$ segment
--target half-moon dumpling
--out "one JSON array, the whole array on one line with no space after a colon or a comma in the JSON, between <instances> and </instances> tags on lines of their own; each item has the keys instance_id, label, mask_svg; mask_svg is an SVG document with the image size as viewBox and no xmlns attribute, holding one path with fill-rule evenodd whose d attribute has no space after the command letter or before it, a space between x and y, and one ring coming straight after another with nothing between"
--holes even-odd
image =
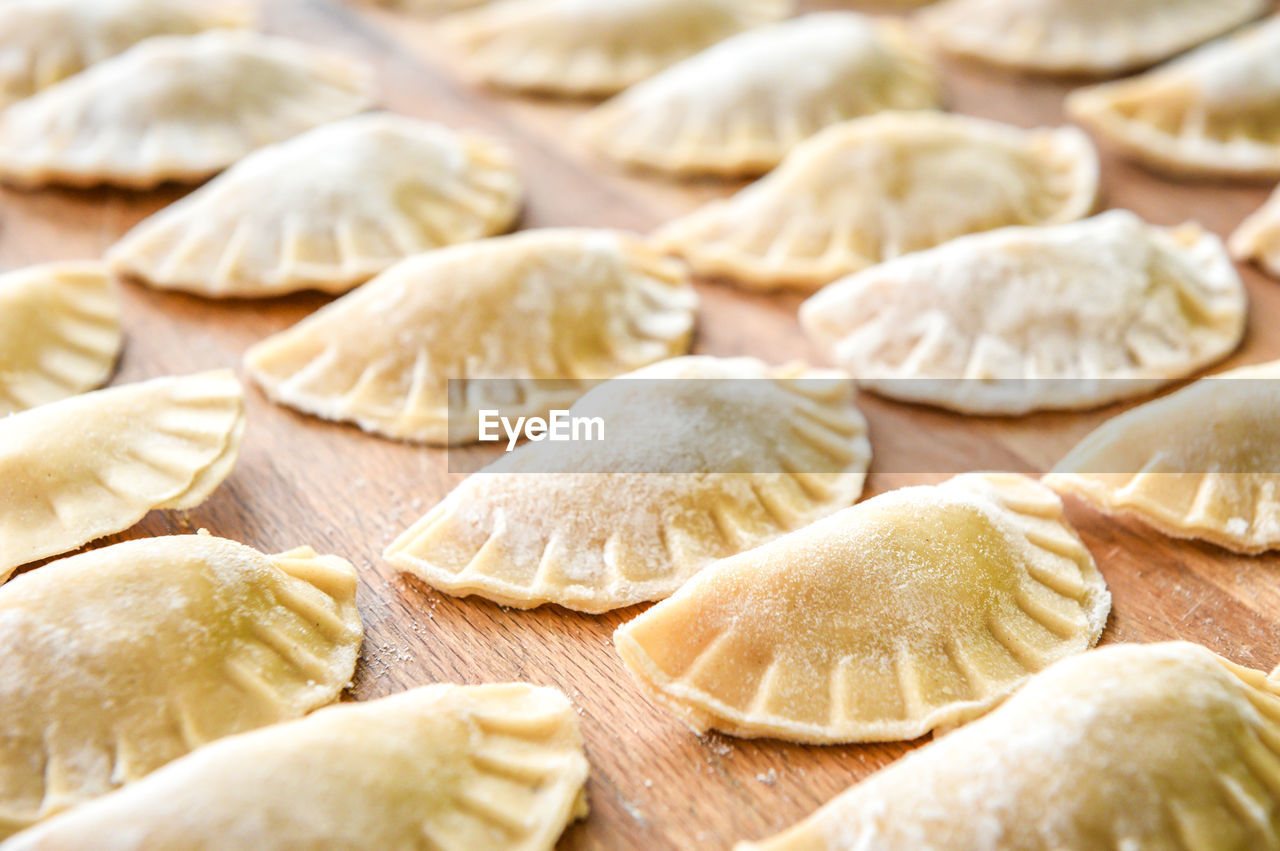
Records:
<instances>
[{"instance_id":1,"label":"half-moon dumpling","mask_svg":"<svg viewBox=\"0 0 1280 851\"><path fill-rule=\"evenodd\" d=\"M386 551L388 561L439 589L455 595L477 594L509 606L528 608L550 602L593 614L665 597L709 563L757 545L851 504L861 493L871 454L866 423L853 403L851 382L837 374L794 367L773 368L751 358L723 359L702 356L672 359L594 387L568 410L570 418L603 421L601 442L529 443L472 476L398 538Z\"/></svg>"},{"instance_id":2,"label":"half-moon dumpling","mask_svg":"<svg viewBox=\"0 0 1280 851\"><path fill-rule=\"evenodd\" d=\"M684 174L750 175L768 171L799 143L830 125L883 110L933 109L941 104L941 87L931 64L899 25L847 11L813 14L739 34L631 88L589 114L583 123L584 136L607 155L624 163Z\"/></svg>"},{"instance_id":3,"label":"half-moon dumpling","mask_svg":"<svg viewBox=\"0 0 1280 851\"><path fill-rule=\"evenodd\" d=\"M1088 408L1148 392L1218 361L1236 348L1244 334L1247 303L1243 285L1219 238L1192 223L1171 230L1149 226L1129 211L1112 211L1089 220L1051 228L1013 228L971 236L861 272L822 290L802 305L799 316L807 333L866 388L890 397L980 414L1021 414L1036 410Z\"/></svg>"},{"instance_id":4,"label":"half-moon dumpling","mask_svg":"<svg viewBox=\"0 0 1280 851\"><path fill-rule=\"evenodd\" d=\"M0 275L0 417L90 390L104 383L112 372L123 341L118 294L101 266L95 263L60 263L29 267Z\"/></svg>"},{"instance_id":5,"label":"half-moon dumpling","mask_svg":"<svg viewBox=\"0 0 1280 851\"><path fill-rule=\"evenodd\" d=\"M160 287L219 297L261 297L311 288L337 293L350 289L407 256L447 245L493 235L507 229L518 215L521 187L508 149L482 136L457 134L442 125L380 113L328 124L285 142L257 151L199 190L141 223L107 254L114 270Z\"/></svg>"},{"instance_id":6,"label":"half-moon dumpling","mask_svg":"<svg viewBox=\"0 0 1280 851\"><path fill-rule=\"evenodd\" d=\"M6 109L0 116L0 179L22 186L110 184L143 190L166 181L198 181L227 167L258 147L285 139L314 126L359 112L371 103L372 70L359 62L293 41L245 32L211 31L195 37L163 36L150 39Z\"/></svg>"},{"instance_id":7,"label":"half-moon dumpling","mask_svg":"<svg viewBox=\"0 0 1280 851\"><path fill-rule=\"evenodd\" d=\"M0 714L4 719L4 735L0 737L0 838L143 776L213 739L293 718L336 699L354 672L363 631L355 603L356 573L349 563L334 556L321 556L305 547L272 557L236 543L202 534L130 541L51 563L0 587Z\"/></svg>"},{"instance_id":8,"label":"half-moon dumpling","mask_svg":"<svg viewBox=\"0 0 1280 851\"><path fill-rule=\"evenodd\" d=\"M309 848L551 851L567 825L588 812L584 788L589 769L574 707L559 690L516 683L474 686L435 685L368 702L338 704L296 721L215 742L122 790L41 825L13 839L6 851L95 848L99 851L143 851L160 848L290 850Z\"/></svg>"},{"instance_id":9,"label":"half-moon dumpling","mask_svg":"<svg viewBox=\"0 0 1280 851\"><path fill-rule=\"evenodd\" d=\"M739 844L736 851L821 851L946 849L950 851L996 851L1000 849L1181 849L1203 851L1280 847L1276 813L1280 804L1280 691L1262 672L1237 666L1194 644L1113 645L1062 661L1036 677L991 714L924 747L856 785L789 830L761 842Z\"/></svg>"},{"instance_id":10,"label":"half-moon dumpling","mask_svg":"<svg viewBox=\"0 0 1280 851\"><path fill-rule=\"evenodd\" d=\"M1091 556L1064 518L1060 500L1047 488L1016 474L963 474L939 486L907 488L883 494L769 543L708 567L673 595L617 630L613 639L621 658L646 693L694 729L815 743L906 740L969 720L995 705L1032 673L1096 643L1110 610L1110 596Z\"/></svg>"},{"instance_id":11,"label":"half-moon dumpling","mask_svg":"<svg viewBox=\"0 0 1280 851\"><path fill-rule=\"evenodd\" d=\"M399 439L441 444L477 440L477 410L502 407L507 415L538 416L571 403L593 382L687 351L691 339L697 298L681 265L660 256L638 238L609 230L543 229L455 246L409 258L293 327L254 346L244 358L250 373L273 400L327 419L354 422L367 431ZM453 391L462 400L450 429L449 379L456 379Z\"/></svg>"},{"instance_id":12,"label":"half-moon dumpling","mask_svg":"<svg viewBox=\"0 0 1280 851\"><path fill-rule=\"evenodd\" d=\"M1228 31L1264 13L1269 6L1268 0L945 0L920 13L918 20L924 30L945 50L988 63L1030 71L1057 74L1116 75L1162 61Z\"/></svg>"},{"instance_id":13,"label":"half-moon dumpling","mask_svg":"<svg viewBox=\"0 0 1280 851\"><path fill-rule=\"evenodd\" d=\"M145 39L160 35L192 35L209 29L246 27L252 23L253 12L248 0L6 0L0 4L0 107L30 96L94 64L118 54Z\"/></svg>"},{"instance_id":14,"label":"half-moon dumpling","mask_svg":"<svg viewBox=\"0 0 1280 851\"><path fill-rule=\"evenodd\" d=\"M654 238L659 245L684 257L699 274L726 278L750 287L814 289L839 277L906 253L927 248L965 234L1016 224L1041 225L1072 221L1090 213L1098 190L1097 155L1087 137L1076 128L1025 130L975 118L928 112L889 112L835 125L798 146L775 171L727 200L714 202L663 227Z\"/></svg>"},{"instance_id":15,"label":"half-moon dumpling","mask_svg":"<svg viewBox=\"0 0 1280 851\"><path fill-rule=\"evenodd\" d=\"M1071 116L1146 165L1177 175L1280 178L1280 14L1229 39L1209 44L1183 58L1137 77L1074 91L1066 102Z\"/></svg>"},{"instance_id":16,"label":"half-moon dumpling","mask_svg":"<svg viewBox=\"0 0 1280 851\"><path fill-rule=\"evenodd\" d=\"M1205 540L1238 552L1253 553L1280 547L1280 360L1265 364L1240 368L1203 379L1177 392L1115 417L1089 435L1055 466L1044 482L1060 492L1077 495L1104 511L1132 515L1170 536Z\"/></svg>"},{"instance_id":17,"label":"half-moon dumpling","mask_svg":"<svg viewBox=\"0 0 1280 851\"><path fill-rule=\"evenodd\" d=\"M234 466L245 424L243 391L229 369L181 377L169 377L97 391L57 401L0 419L0 582L21 565L69 551L98 538L129 528L153 508L186 509L198 505L224 480Z\"/></svg>"},{"instance_id":18,"label":"half-moon dumpling","mask_svg":"<svg viewBox=\"0 0 1280 851\"><path fill-rule=\"evenodd\" d=\"M1230 238L1229 246L1234 256L1243 261L1252 260L1271 275L1280 277L1280 186L1270 199L1257 211L1243 222Z\"/></svg>"},{"instance_id":19,"label":"half-moon dumpling","mask_svg":"<svg viewBox=\"0 0 1280 851\"><path fill-rule=\"evenodd\" d=\"M497 0L480 8L450 16L442 25L445 33L466 55L467 65L475 75L488 84L514 90L580 96L610 95L615 93L738 32L788 16L793 0L609 0Z\"/></svg>"}]
</instances>

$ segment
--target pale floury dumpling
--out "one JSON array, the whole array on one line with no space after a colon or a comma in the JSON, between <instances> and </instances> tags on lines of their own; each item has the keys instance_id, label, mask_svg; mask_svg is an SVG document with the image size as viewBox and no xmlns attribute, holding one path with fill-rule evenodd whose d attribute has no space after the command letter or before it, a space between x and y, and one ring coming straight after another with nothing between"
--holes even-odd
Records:
<instances>
[{"instance_id":1,"label":"pale floury dumpling","mask_svg":"<svg viewBox=\"0 0 1280 851\"><path fill-rule=\"evenodd\" d=\"M84 544L131 527L153 509L191 509L205 500L229 475L237 459L245 424L243 389L229 369L179 377L168 377L86 393L0 418L0 550L0 582L21 565L73 550Z\"/></svg>"},{"instance_id":2,"label":"pale floury dumpling","mask_svg":"<svg viewBox=\"0 0 1280 851\"><path fill-rule=\"evenodd\" d=\"M802 822L771 839L737 845L737 851L942 851L1058 851L1065 849L1191 849L1242 851L1280 847L1280 688L1263 673L1235 665L1196 644L1172 643L1105 647L1061 662L1034 678L993 713L905 757L843 793Z\"/></svg>"},{"instance_id":3,"label":"pale floury dumpling","mask_svg":"<svg viewBox=\"0 0 1280 851\"><path fill-rule=\"evenodd\" d=\"M0 112L0 180L27 187L55 184L86 186L107 184L144 190L166 181L196 182L225 168L258 147L286 139L325 122L349 116L372 105L373 71L361 62L294 41L245 32L213 31L192 37L164 36L149 39Z\"/></svg>"},{"instance_id":4,"label":"pale floury dumpling","mask_svg":"<svg viewBox=\"0 0 1280 851\"><path fill-rule=\"evenodd\" d=\"M1114 75L1154 64L1224 33L1266 12L1269 0L943 0L920 13L919 22L938 44L952 52L984 62L1025 70L1057 74Z\"/></svg>"},{"instance_id":5,"label":"pale floury dumpling","mask_svg":"<svg viewBox=\"0 0 1280 851\"><path fill-rule=\"evenodd\" d=\"M929 109L941 106L941 86L931 63L899 24L846 11L807 15L736 35L629 89L589 114L581 125L585 137L608 156L628 164L683 174L753 175L770 170L797 144L828 126L857 117L891 109Z\"/></svg>"},{"instance_id":6,"label":"pale floury dumpling","mask_svg":"<svg viewBox=\"0 0 1280 851\"><path fill-rule=\"evenodd\" d=\"M1148 392L1224 358L1238 346L1244 332L1247 306L1244 287L1220 240L1193 223L1170 229L1149 226L1129 211L1112 211L1086 221L1050 228L1012 228L963 238L929 251L899 258L833 284L804 302L799 314L805 331L865 387L887 396L979 414L1021 414L1036 410L1088 408Z\"/></svg>"},{"instance_id":7,"label":"pale floury dumpling","mask_svg":"<svg viewBox=\"0 0 1280 851\"><path fill-rule=\"evenodd\" d=\"M215 297L264 297L310 288L337 293L350 289L406 257L440 247L494 235L507 229L518 215L522 191L510 151L494 140L401 116L376 113L329 124L251 154L204 187L139 224L107 254L113 270L161 288L182 290Z\"/></svg>"},{"instance_id":8,"label":"pale floury dumpling","mask_svg":"<svg viewBox=\"0 0 1280 851\"><path fill-rule=\"evenodd\" d=\"M356 573L348 561L303 547L272 557L234 542L202 534L130 541L50 563L0 586L0 714L4 719L4 736L0 738L0 838L134 781L214 739L294 718L336 699L355 669L363 631L355 603Z\"/></svg>"},{"instance_id":9,"label":"pale floury dumpling","mask_svg":"<svg viewBox=\"0 0 1280 851\"><path fill-rule=\"evenodd\" d=\"M19 269L0 275L0 417L90 390L103 384L110 377L123 342L118 292L100 263L85 262L46 264Z\"/></svg>"},{"instance_id":10,"label":"pale floury dumpling","mask_svg":"<svg viewBox=\"0 0 1280 851\"><path fill-rule=\"evenodd\" d=\"M248 27L255 16L251 0L5 0L0 6L0 107L30 96L101 61L120 53L147 38L162 35L191 35L210 29Z\"/></svg>"},{"instance_id":11,"label":"pale floury dumpling","mask_svg":"<svg viewBox=\"0 0 1280 851\"><path fill-rule=\"evenodd\" d=\"M569 409L570 418L601 421L599 432L570 441L528 443L470 477L393 542L384 555L392 564L451 594L480 596L522 609L549 603L595 613L665 597L714 560L743 551L850 505L861 494L871 454L866 422L854 404L851 381L836 373L793 366L773 368L755 359L693 356L672 359L626 374L594 388Z\"/></svg>"},{"instance_id":12,"label":"pale floury dumpling","mask_svg":"<svg viewBox=\"0 0 1280 851\"><path fill-rule=\"evenodd\" d=\"M491 851L552 851L567 824L588 814L584 786L589 770L575 708L559 690L514 683L476 686L432 685L376 700L328 706L303 719L221 740L173 763L132 786L49 821L12 839L5 851L96 849L100 851L145 851L162 848L288 850L329 848L410 849L487 849Z\"/></svg>"},{"instance_id":13,"label":"pale floury dumpling","mask_svg":"<svg viewBox=\"0 0 1280 851\"><path fill-rule=\"evenodd\" d=\"M514 90L578 96L611 95L719 41L747 29L784 18L791 12L791 0L526 0L497 0L444 19L442 30L464 54L466 67L485 83Z\"/></svg>"},{"instance_id":14,"label":"pale floury dumpling","mask_svg":"<svg viewBox=\"0 0 1280 851\"><path fill-rule=\"evenodd\" d=\"M1074 128L1028 130L970 117L918 111L888 112L832 126L796 147L775 171L726 200L712 203L659 229L654 240L662 247L685 258L698 274L725 278L748 287L815 289L839 277L909 252L930 248L955 237L1005 226L1057 224L1081 218L1092 210L1098 189L1098 158L1086 135Z\"/></svg>"},{"instance_id":15,"label":"pale floury dumpling","mask_svg":"<svg viewBox=\"0 0 1280 851\"><path fill-rule=\"evenodd\" d=\"M450 247L409 258L296 325L252 347L244 359L249 372L273 400L327 419L353 422L368 431L394 438L438 444L475 441L478 409L503 407L506 415L538 416L568 405L595 382L686 351L691 341L697 297L681 264L661 256L638 237L615 231L587 229L542 229ZM466 401L450 426L449 379L457 380L454 391ZM501 404L511 392L522 398L519 405Z\"/></svg>"},{"instance_id":16,"label":"pale floury dumpling","mask_svg":"<svg viewBox=\"0 0 1280 851\"><path fill-rule=\"evenodd\" d=\"M1133 516L1169 535L1208 541L1238 552L1257 553L1280 547L1280 361L1239 368L1202 379L1173 394L1141 406L1108 421L1084 439L1054 467L1044 481L1059 492L1079 496L1104 511Z\"/></svg>"},{"instance_id":17,"label":"pale floury dumpling","mask_svg":"<svg viewBox=\"0 0 1280 851\"><path fill-rule=\"evenodd\" d=\"M1014 474L966 474L938 486L905 488L877 496L776 540L707 567L672 596L620 628L613 636L619 655L644 692L698 732L713 729L740 736L764 736L811 743L907 740L967 721L991 708L1036 670L1095 645L1107 619L1111 598L1092 557L1065 519L1060 499L1036 481Z\"/></svg>"},{"instance_id":18,"label":"pale floury dumpling","mask_svg":"<svg viewBox=\"0 0 1280 851\"><path fill-rule=\"evenodd\" d=\"M1280 278L1280 186L1270 199L1257 211L1246 219L1232 235L1229 244L1232 254L1240 260L1252 260L1274 277Z\"/></svg>"},{"instance_id":19,"label":"pale floury dumpling","mask_svg":"<svg viewBox=\"0 0 1280 851\"><path fill-rule=\"evenodd\" d=\"M1073 92L1066 102L1069 115L1142 163L1175 175L1280 178L1280 14L1231 37L1214 42L1180 59L1136 77Z\"/></svg>"}]
</instances>

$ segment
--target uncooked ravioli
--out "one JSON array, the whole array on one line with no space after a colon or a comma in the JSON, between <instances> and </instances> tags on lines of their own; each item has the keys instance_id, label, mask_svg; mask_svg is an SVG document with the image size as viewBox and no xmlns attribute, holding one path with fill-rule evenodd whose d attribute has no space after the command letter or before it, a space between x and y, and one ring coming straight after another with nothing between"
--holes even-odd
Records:
<instances>
[{"instance_id":1,"label":"uncooked ravioli","mask_svg":"<svg viewBox=\"0 0 1280 851\"><path fill-rule=\"evenodd\" d=\"M55 184L78 186L106 184L145 190L166 181L195 182L222 170L258 147L282 140L323 123L357 113L372 104L373 72L368 66L338 54L293 41L246 32L212 31L194 37L166 36L154 37L8 108L0 116L0 180L27 187Z\"/></svg>"},{"instance_id":2,"label":"uncooked ravioli","mask_svg":"<svg viewBox=\"0 0 1280 851\"><path fill-rule=\"evenodd\" d=\"M245 426L243 389L229 369L179 377L166 377L74 396L0 419L0 582L18 566L73 550L90 541L131 527L153 509L187 509L202 503L233 470Z\"/></svg>"},{"instance_id":3,"label":"uncooked ravioli","mask_svg":"<svg viewBox=\"0 0 1280 851\"><path fill-rule=\"evenodd\" d=\"M274 401L332 420L353 422L371 432L394 438L440 444L476 441L478 409L502 408L507 416L536 416L567 406L596 381L687 351L691 341L697 297L682 265L660 255L638 237L615 231L588 229L542 229L465 244L410 257L289 329L254 346L244 357L248 371ZM451 428L449 398L451 378L457 399Z\"/></svg>"},{"instance_id":4,"label":"uncooked ravioli","mask_svg":"<svg viewBox=\"0 0 1280 851\"><path fill-rule=\"evenodd\" d=\"M131 782L214 739L296 717L336 699L354 671L363 629L355 606L356 574L348 562L304 547L274 556L210 535L164 537L127 542L50 563L0 586L0 714L4 719L4 736L0 738L0 838Z\"/></svg>"},{"instance_id":5,"label":"uncooked ravioli","mask_svg":"<svg viewBox=\"0 0 1280 851\"><path fill-rule=\"evenodd\" d=\"M12 839L5 851L95 848L99 851L143 851L160 848L291 850L306 848L441 849L507 851L551 851L568 823L587 814L584 786L589 769L574 707L559 690L516 683L478 686L431 685L374 701L339 704L295 721L221 740L173 763L132 786L49 821Z\"/></svg>"},{"instance_id":6,"label":"uncooked ravioli","mask_svg":"<svg viewBox=\"0 0 1280 851\"><path fill-rule=\"evenodd\" d=\"M664 597L716 559L751 548L851 504L861 493L871 455L866 422L855 406L850 381L836 373L794 366L774 368L754 359L698 356L672 359L619 377L593 389L569 409L569 418L598 419L604 424L604 441L531 442L470 477L393 542L385 554L392 564L451 594L475 594L521 609L551 603L587 612L601 612Z\"/></svg>"},{"instance_id":7,"label":"uncooked ravioli","mask_svg":"<svg viewBox=\"0 0 1280 851\"><path fill-rule=\"evenodd\" d=\"M158 287L220 297L263 297L311 288L337 293L350 289L406 257L448 245L494 235L507 229L518 214L522 190L510 152L493 139L402 116L376 113L327 124L295 138L257 151L205 186L136 226L107 255L113 269Z\"/></svg>"},{"instance_id":8,"label":"uncooked ravioli","mask_svg":"<svg viewBox=\"0 0 1280 851\"><path fill-rule=\"evenodd\" d=\"M1036 410L1088 408L1151 391L1219 360L1238 347L1245 329L1247 303L1244 287L1219 238L1193 223L1170 229L1149 226L1129 211L1112 211L1086 221L1050 228L1010 228L955 240L935 249L898 258L830 285L800 307L801 325L832 359L868 388L887 396L981 414L1021 414Z\"/></svg>"},{"instance_id":9,"label":"uncooked ravioli","mask_svg":"<svg viewBox=\"0 0 1280 851\"><path fill-rule=\"evenodd\" d=\"M1065 456L1044 481L1058 491L1079 496L1103 511L1134 516L1168 535L1209 541L1234 551L1253 554L1280 547L1280 385L1280 361L1235 369L1200 380L1177 392L1124 413L1100 426Z\"/></svg>"},{"instance_id":10,"label":"uncooked ravioli","mask_svg":"<svg viewBox=\"0 0 1280 851\"><path fill-rule=\"evenodd\" d=\"M906 740L971 719L991 708L1031 675L1059 659L1088 649L1099 639L1110 608L1110 596L1091 556L1064 518L1060 499L1035 481L1015 474L966 474L938 486L905 488L875 497L776 540L707 567L673 595L617 630L614 639L619 655L644 692L699 733L711 729L741 736L763 736L812 743Z\"/></svg>"},{"instance_id":11,"label":"uncooked ravioli","mask_svg":"<svg viewBox=\"0 0 1280 851\"><path fill-rule=\"evenodd\" d=\"M1236 666L1195 644L1114 645L1061 661L1026 684L995 712L910 754L843 793L799 824L769 839L737 846L738 851L915 851L928 848L967 851L1098 849L1259 849L1280 847L1280 782L1280 688L1259 671Z\"/></svg>"},{"instance_id":12,"label":"uncooked ravioli","mask_svg":"<svg viewBox=\"0 0 1280 851\"><path fill-rule=\"evenodd\" d=\"M930 61L900 24L847 11L808 15L740 33L632 87L587 115L582 125L583 135L605 154L621 162L681 174L751 175L766 172L802 141L830 125L885 110L937 108L941 102L941 86Z\"/></svg>"},{"instance_id":13,"label":"uncooked ravioli","mask_svg":"<svg viewBox=\"0 0 1280 851\"><path fill-rule=\"evenodd\" d=\"M113 371L123 340L120 318L119 296L104 267L96 262L46 264L23 268L0 275L0 417L90 390L104 383Z\"/></svg>"},{"instance_id":14,"label":"uncooked ravioli","mask_svg":"<svg viewBox=\"0 0 1280 851\"><path fill-rule=\"evenodd\" d=\"M749 287L815 289L839 277L913 251L929 248L961 235L1012 225L1045 225L1071 221L1087 215L1094 205L1098 184L1098 158L1086 135L1074 128L1028 130L970 117L918 111L882 113L832 126L796 147L775 171L726 200L713 202L660 228L654 237L656 244L686 259L697 273L727 279Z\"/></svg>"},{"instance_id":15,"label":"uncooked ravioli","mask_svg":"<svg viewBox=\"0 0 1280 851\"><path fill-rule=\"evenodd\" d=\"M513 90L578 96L611 95L738 32L787 17L793 0L585 0L498 0L444 19L440 28L464 55L467 69L486 83Z\"/></svg>"},{"instance_id":16,"label":"uncooked ravioli","mask_svg":"<svg viewBox=\"0 0 1280 851\"><path fill-rule=\"evenodd\" d=\"M1074 91L1067 100L1067 110L1072 117L1143 164L1178 176L1221 176L1269 180L1280 177L1280 14L1235 35L1207 45L1188 55L1133 78Z\"/></svg>"}]
</instances>

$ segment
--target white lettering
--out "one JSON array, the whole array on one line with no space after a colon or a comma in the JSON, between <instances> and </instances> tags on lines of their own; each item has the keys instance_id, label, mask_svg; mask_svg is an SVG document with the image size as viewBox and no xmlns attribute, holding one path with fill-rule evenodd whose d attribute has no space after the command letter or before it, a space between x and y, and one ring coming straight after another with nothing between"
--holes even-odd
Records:
<instances>
[{"instance_id":1,"label":"white lettering","mask_svg":"<svg viewBox=\"0 0 1280 851\"><path fill-rule=\"evenodd\" d=\"M479 440L483 442L488 441L497 441L499 437L498 429L499 423L498 419L499 411L495 410L479 410Z\"/></svg>"},{"instance_id":2,"label":"white lettering","mask_svg":"<svg viewBox=\"0 0 1280 851\"><path fill-rule=\"evenodd\" d=\"M532 441L550 440L555 441L603 441L605 437L605 423L602 417L573 417L568 410L552 410L548 418L519 416L513 419L501 415L499 410L478 410L478 433L480 441L500 441L499 425L506 437L507 443L506 452L514 450L522 437Z\"/></svg>"}]
</instances>

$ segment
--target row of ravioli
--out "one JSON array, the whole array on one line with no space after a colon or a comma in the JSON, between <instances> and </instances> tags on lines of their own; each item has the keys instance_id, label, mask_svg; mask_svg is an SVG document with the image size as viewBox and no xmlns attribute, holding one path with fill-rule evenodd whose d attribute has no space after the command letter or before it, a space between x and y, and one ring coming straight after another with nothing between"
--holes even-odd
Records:
<instances>
[{"instance_id":1,"label":"row of ravioli","mask_svg":"<svg viewBox=\"0 0 1280 851\"><path fill-rule=\"evenodd\" d=\"M700 358L662 362L631 377L766 378L780 394L752 412L734 392L691 401L658 446L695 440L694 422L762 423L784 410L783 431L750 435L754 476L646 477L614 497L574 476L518 476L549 445L531 446L465 483L389 548L388 558L450 593L479 593L516 606L550 602L597 611L677 593L618 632L617 649L641 685L695 728L821 742L909 738L983 713L1033 673L1096 642L1110 604L1099 573L1047 489L1016 476L968 476L847 506L859 497L870 454L865 427L841 381L751 362ZM1103 650L1053 667L993 715L861 785L779 840L780 848L863 843L1084 846L1102 823L1119 844L1238 836L1243 846L1275 835L1263 817L1275 795L1275 689L1266 679L1187 646ZM14 838L15 847L152 846L204 840L252 846L352 837L352 844L547 847L583 806L581 741L562 696L514 686L427 689L208 745L148 778ZM598 231L540 231L413 258L249 355L250 371L276 399L393 436L443 442L441 381L493 356L471 375L572 376L587 384L687 349L695 303L683 270L632 238ZM860 336L859 300L894 283L854 276L808 307L810 331L845 310L830 351L909 347L915 356L872 390L982 413L1055 406L988 381L957 402L951 377L1062 376L1083 374L1060 360L1080 339L1040 348L1044 327L1026 322L1047 293L1026 297L997 328L973 326L975 310L1032 282L1061 297L1054 308L1104 343L1086 363L1100 365L1071 406L1098 405L1191 373L1233 350L1243 329L1243 293L1217 241L1193 228L1164 231L1117 212L1076 225L975 236L898 268L898 317L919 315L919 287L968 251L969 279L948 283L945 310L893 340L893 315ZM184 605L167 572L182 564L226 578L245 565L281 584L263 558L344 606L345 571L305 550L271 559L211 538L176 538L122 545L40 568L0 589L0 607L28 625L12 635L18 706L33 708L11 766L22 803L0 811L21 827L141 775L214 737L293 717L333 698L353 666L358 632L336 629L311 590L273 587L275 603L257 611L241 587L223 608L204 585L186 601L193 622L235 637L208 656L180 660L163 695L136 695L126 667L93 697L126 695L124 711L88 725L67 684L116 667L125 650L58 644L77 659L47 705L25 690L59 682L32 636L66 636L65 614L38 613L68 576L105 574L144 596ZM244 424L238 386L227 373L162 380L53 402L105 380L113 352L99 376L63 386L44 406L4 421L14 483L0 572L130 526L148 509L198 504L229 472ZM1109 424L1064 461L1051 483L1169 531L1253 552L1275 545L1274 478L1197 472L1268 463L1250 440L1187 448L1165 425L1238 409L1244 435L1265 424L1269 403L1208 380ZM255 157L261 172L231 222L289 191L261 175L362 161L329 141L299 157L303 137L253 156L166 214L179 223L153 282L174 270L247 269L241 280L279 292L336 278L339 292L413 252L485 233L394 250L366 267L351 261L364 230L333 226L336 243L314 242L293 205L264 228L203 229ZM1003 217L937 233L934 241L1001 224L1046 224L1038 181L1076 198L1091 156L1078 153L1066 177L1032 167L985 139L903 157L920 179L922 210L939 208L930 191L949 156L970 162L1016 192ZM438 189L407 218L440 234L479 204L480 231L504 229L487 210L514 210L509 168L453 191ZM93 294L5 315L78 319L90 303L90 354L112 347L111 295L99 268L70 275ZM1115 736L1192 737L1204 747L1174 757L1155 747L1137 763L1141 788L1116 787ZM338 196L348 210L369 194L375 222L395 221L370 175L389 149L376 146ZM1093 296L1125 294L1102 320L1068 302L1097 271L1067 262L1093 250L1111 259ZM189 636L166 631L99 587L78 616L94 624L122 611L179 647ZM850 159L898 156L897 116L882 116ZM80 363L82 346L23 347L17 353L46 352L17 376ZM921 119L920 136L1004 134L966 118ZM637 401L612 381L575 403L588 412ZM5 291L53 297L65 269L27 270L41 285ZM601 529L599 507L617 498L631 524ZM139 705L159 707L166 732L137 731ZM441 141L421 173L465 159ZM1071 765L1056 761L1063 736L1084 742ZM874 221L895 222L903 212L873 196ZM1014 274L994 283L981 272L1005 257ZM369 343L389 327L404 345L377 351ZM365 118L315 130L312 139L377 120ZM98 423L93 446L75 438L85 422ZM232 720L199 716L211 705L229 706ZM537 322L508 308L546 304ZM111 624L110 634L140 642L128 625ZM40 323L13 325L42 344ZM1047 142L1022 137L1026 160ZM950 371L915 366L941 354ZM1055 767L1053 778L1026 769L1027 761ZM260 759L265 769L246 779L242 766ZM306 697L284 698L307 675ZM921 820L918 802L944 802ZM411 745L420 776L403 765ZM169 57L201 53L184 42ZM814 588L832 601L814 611ZM79 724L87 738L61 738Z\"/></svg>"},{"instance_id":2,"label":"row of ravioli","mask_svg":"<svg viewBox=\"0 0 1280 851\"><path fill-rule=\"evenodd\" d=\"M703 561L683 587L615 632L616 651L647 694L694 729L817 743L904 740L965 725L843 794L764 848L939 847L1116 847L1209 842L1211 847L1256 847L1276 838L1270 817L1280 796L1280 683L1192 645L1117 646L1088 652L1104 630L1112 601L1093 558L1064 517L1062 502L1046 485L1016 474L963 474L941 485L900 489L842 509L860 494L868 452L844 381L791 371L742 397L696 395L688 405L777 407L789 393L793 411L761 445L816 442L845 472L675 476L655 486L617 475L586 494L582 477L496 473L470 478L445 502L444 516L464 527L468 484L487 478L494 494L544 488L533 519L509 513L460 576L470 589L421 574L450 593L473 591L516 605L536 605L539 588L510 586L529 529L552 513L582 518L565 495L591 500L600 566L577 582L609 580L606 592L667 596L625 584L675 564L618 564L642 549L615 536L645 529L629 512L659 511L672 523L647 552ZM569 820L587 814L582 789L588 770L574 712L562 694L528 686L433 686L295 719L332 701L352 675L362 634L351 565L303 547L273 557L205 534L132 541L53 562L0 586L0 697L6 716L0 825L5 848L296 847L328 842L364 847L549 848ZM1046 482L1069 493L1116 484L1070 473L1071 460L1117 447L1117 429L1130 439L1128 462L1188 445L1167 424L1185 422L1187 431L1258 406L1240 382L1206 380L1119 418L1082 444ZM447 521L443 532L425 521L409 547L435 544L446 562L469 549ZM582 401L619 387L596 411L654 404L631 391L644 383L618 379L592 391ZM682 362L682 373L713 374L760 364L695 358ZM533 553L543 583L581 568L548 553ZM795 424L843 422L844 453ZM1191 500L1198 509L1224 493L1205 480ZM1167 445L1151 445L1153 426Z\"/></svg>"}]
</instances>

